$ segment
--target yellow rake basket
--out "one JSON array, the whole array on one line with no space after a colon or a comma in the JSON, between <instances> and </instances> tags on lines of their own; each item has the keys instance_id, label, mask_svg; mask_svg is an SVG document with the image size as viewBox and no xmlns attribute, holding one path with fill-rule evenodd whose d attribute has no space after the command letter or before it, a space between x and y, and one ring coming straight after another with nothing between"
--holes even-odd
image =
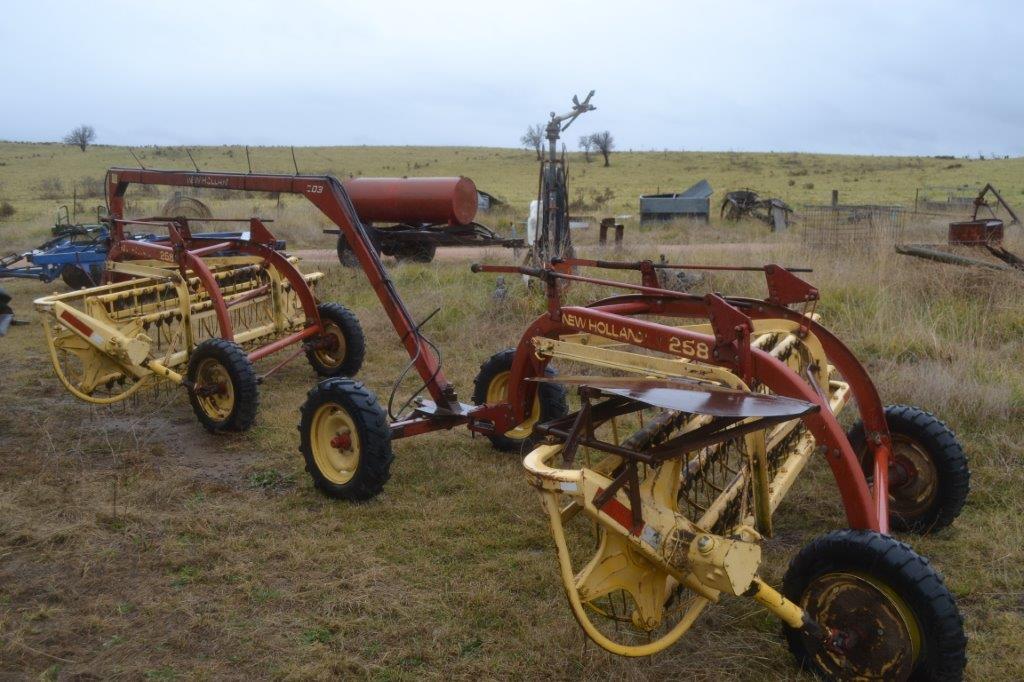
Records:
<instances>
[{"instance_id":1,"label":"yellow rake basket","mask_svg":"<svg viewBox=\"0 0 1024 682\"><path fill-rule=\"evenodd\" d=\"M44 331L53 367L60 382L75 397L94 404L108 404L124 400L143 387L164 379L181 385L184 376L177 370L187 364L196 345L220 335L212 299L191 270L182 274L177 267L158 261L108 262L108 270L123 281L37 299L35 303ZM234 330L234 342L244 348L253 348L302 329L307 320L300 301L289 282L257 256L224 256L204 259L220 289ZM324 275L316 271L303 276L311 288Z\"/></svg>"}]
</instances>

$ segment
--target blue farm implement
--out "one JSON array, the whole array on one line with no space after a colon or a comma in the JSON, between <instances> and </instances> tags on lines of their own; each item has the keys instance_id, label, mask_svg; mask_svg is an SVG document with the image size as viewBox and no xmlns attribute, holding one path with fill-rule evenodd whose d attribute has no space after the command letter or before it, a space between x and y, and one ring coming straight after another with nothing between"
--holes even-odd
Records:
<instances>
[{"instance_id":1,"label":"blue farm implement","mask_svg":"<svg viewBox=\"0 0 1024 682\"><path fill-rule=\"evenodd\" d=\"M75 290L95 286L102 280L110 247L110 231L105 223L85 224L71 224L59 219L53 229L54 237L33 250L22 253L13 253L0 257L0 278L38 279L46 284L60 277L69 287ZM211 232L195 235L212 239L249 240L249 232ZM129 235L131 239L155 243L167 242L169 237L150 234L140 235ZM277 240L274 245L276 250L285 250L285 241Z\"/></svg>"},{"instance_id":2,"label":"blue farm implement","mask_svg":"<svg viewBox=\"0 0 1024 682\"><path fill-rule=\"evenodd\" d=\"M37 279L47 283L61 277L68 286L75 289L96 284L102 275L108 248L108 229L102 224L59 225L53 229L62 228L57 235L31 251L20 253L13 253L0 257L0 278L14 278Z\"/></svg>"}]
</instances>

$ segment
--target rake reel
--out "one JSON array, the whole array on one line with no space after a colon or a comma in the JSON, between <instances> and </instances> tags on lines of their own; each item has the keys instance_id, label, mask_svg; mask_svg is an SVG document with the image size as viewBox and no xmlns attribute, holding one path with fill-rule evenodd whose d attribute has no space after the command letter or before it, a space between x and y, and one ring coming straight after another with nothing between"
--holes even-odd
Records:
<instances>
[{"instance_id":1,"label":"rake reel","mask_svg":"<svg viewBox=\"0 0 1024 682\"><path fill-rule=\"evenodd\" d=\"M634 285L543 270L527 272L548 282L549 311L524 334L517 353L542 365L555 360L582 372L567 376L525 376L522 382L536 386L556 382L579 393L579 410L535 425L540 441L524 458L527 480L539 492L557 551L559 571L573 615L589 638L608 651L622 656L648 656L668 648L693 627L703 610L725 595L751 598L782 620L788 644L802 665L834 679L955 679L963 674L965 641L959 610L937 572L913 550L889 536L890 507L932 525L894 522L902 528L927 532L952 522L966 497L966 458L951 431L925 412L882 407L872 383L851 352L823 327L813 309L819 293L785 268L764 266L770 295L763 300L682 294L656 288L655 265L575 260L561 265L640 270L644 283ZM774 535L774 514L813 455L822 451L834 474L851 530L828 533L807 545L792 562L780 591L761 578L762 541ZM558 277L632 290L584 307L562 307L558 300ZM855 400L862 420L849 437L841 431L835 415ZM690 320L680 327L636 318L641 315ZM481 266L478 270L506 272L505 266Z\"/></svg>"},{"instance_id":2,"label":"rake reel","mask_svg":"<svg viewBox=\"0 0 1024 682\"><path fill-rule=\"evenodd\" d=\"M210 431L245 430L254 422L258 400L255 361L292 345L301 345L285 362L304 351L317 374L327 377L354 374L363 357L363 334L354 315L338 304L317 304L312 288L323 276L318 272L302 275L295 266L296 260L276 251L277 240L259 219L248 219L250 239L193 236L185 218L131 221L112 217L112 237L106 284L36 300L55 373L66 389L77 398L97 405L123 401L143 388L163 382L186 386L195 415ZM125 225L165 226L170 238L165 242L135 240L124 236Z\"/></svg>"}]
</instances>

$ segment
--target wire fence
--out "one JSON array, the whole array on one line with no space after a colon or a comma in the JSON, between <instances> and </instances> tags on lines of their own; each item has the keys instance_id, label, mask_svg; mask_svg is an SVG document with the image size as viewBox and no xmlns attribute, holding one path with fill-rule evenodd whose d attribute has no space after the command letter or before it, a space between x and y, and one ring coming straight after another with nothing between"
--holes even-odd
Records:
<instances>
[{"instance_id":1,"label":"wire fence","mask_svg":"<svg viewBox=\"0 0 1024 682\"><path fill-rule=\"evenodd\" d=\"M915 192L915 210L923 212L942 212L967 213L973 210L974 201L982 187L973 185L963 185L958 187L942 187L928 186L920 188Z\"/></svg>"},{"instance_id":2,"label":"wire fence","mask_svg":"<svg viewBox=\"0 0 1024 682\"><path fill-rule=\"evenodd\" d=\"M901 206L867 205L807 205L798 213L798 217L804 241L810 246L824 248L834 247L855 248L872 248L879 245L888 245L898 243L902 240L907 211Z\"/></svg>"}]
</instances>

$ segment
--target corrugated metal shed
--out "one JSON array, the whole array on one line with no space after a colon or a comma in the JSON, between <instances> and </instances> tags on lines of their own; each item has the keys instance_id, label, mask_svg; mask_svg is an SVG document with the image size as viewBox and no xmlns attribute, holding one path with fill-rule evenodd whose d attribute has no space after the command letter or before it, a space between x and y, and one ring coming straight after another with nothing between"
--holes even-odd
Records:
<instances>
[{"instance_id":1,"label":"corrugated metal shed","mask_svg":"<svg viewBox=\"0 0 1024 682\"><path fill-rule=\"evenodd\" d=\"M653 221L663 221L683 217L696 217L708 221L710 209L710 198L713 193L711 186L706 179L696 183L681 193L670 193L650 195L644 195L640 197L640 214L641 223Z\"/></svg>"},{"instance_id":2,"label":"corrugated metal shed","mask_svg":"<svg viewBox=\"0 0 1024 682\"><path fill-rule=\"evenodd\" d=\"M478 189L478 210L484 212L488 211L497 206L506 204L501 199L487 192Z\"/></svg>"}]
</instances>

